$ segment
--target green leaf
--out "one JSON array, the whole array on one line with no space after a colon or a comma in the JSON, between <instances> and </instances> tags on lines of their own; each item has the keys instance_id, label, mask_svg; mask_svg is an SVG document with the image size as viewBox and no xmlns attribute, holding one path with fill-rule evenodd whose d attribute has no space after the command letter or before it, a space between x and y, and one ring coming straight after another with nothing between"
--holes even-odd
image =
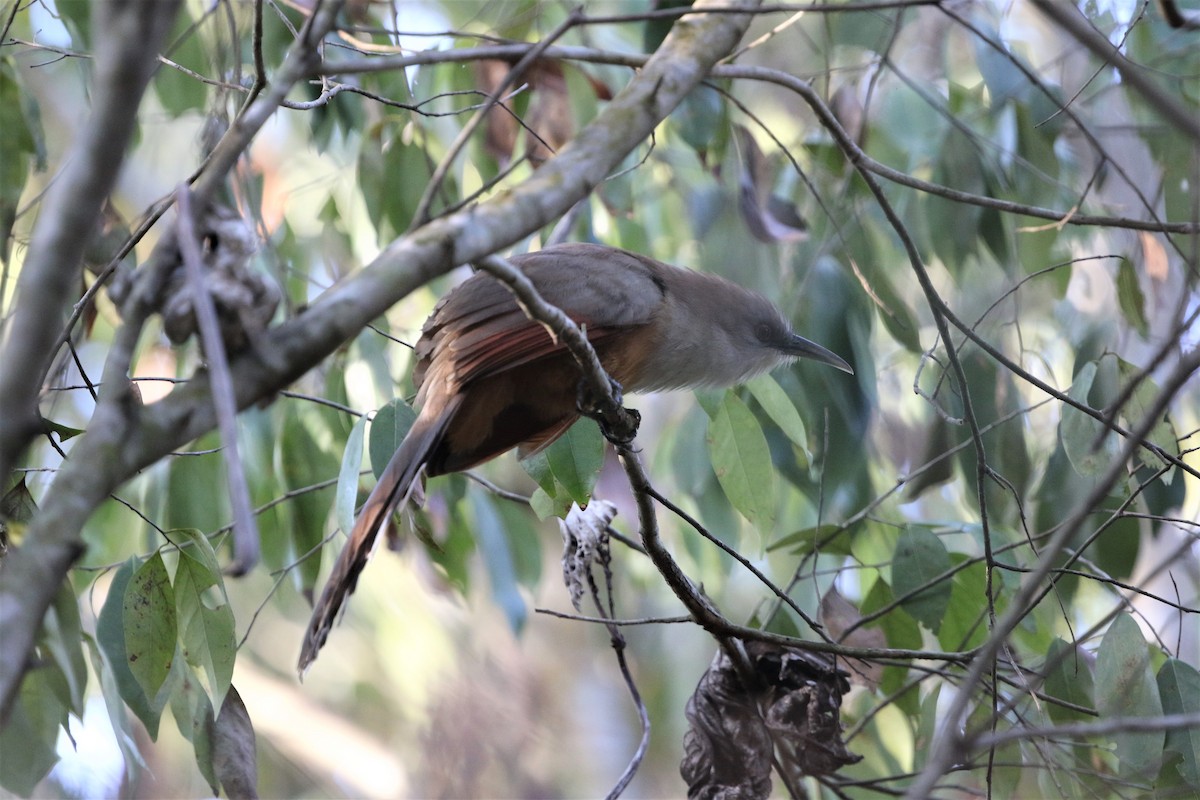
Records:
<instances>
[{"instance_id":1,"label":"green leaf","mask_svg":"<svg viewBox=\"0 0 1200 800\"><path fill-rule=\"evenodd\" d=\"M290 405L284 412L276 459L281 468L284 486L288 490L299 490L328 479L338 471L338 461L332 450L321 445L327 443L332 445L334 434L326 416L318 409L297 409ZM329 513L335 490L331 487L322 490L300 492L282 508L281 525L288 535L287 547L275 548L271 542L264 546L264 556L273 549L273 556L282 560L271 565L278 570L291 561L306 556L297 569L291 571L293 585L302 592L312 592L320 573L322 547Z\"/></svg>"},{"instance_id":2,"label":"green leaf","mask_svg":"<svg viewBox=\"0 0 1200 800\"><path fill-rule=\"evenodd\" d=\"M1043 691L1048 695L1084 708L1091 708L1094 696L1092 667L1094 656L1077 648L1073 648L1059 637L1051 643L1044 663L1050 665L1045 673ZM1083 712L1050 702L1047 707L1050 718L1057 723L1087 720L1091 717Z\"/></svg>"},{"instance_id":3,"label":"green leaf","mask_svg":"<svg viewBox=\"0 0 1200 800\"><path fill-rule=\"evenodd\" d=\"M384 215L396 234L405 231L412 221L418 201L431 176L432 167L427 150L417 143L405 144L398 132L384 148L383 154L384 172L384 190L381 202ZM448 188L453 191L451 183L447 181Z\"/></svg>"},{"instance_id":4,"label":"green leaf","mask_svg":"<svg viewBox=\"0 0 1200 800\"><path fill-rule=\"evenodd\" d=\"M39 168L44 168L44 138L37 104L21 84L10 59L0 59L0 152L5 155L0 161L0 261L7 262L10 252L12 228L17 216L20 199L30 175L30 166L36 161Z\"/></svg>"},{"instance_id":5,"label":"green leaf","mask_svg":"<svg viewBox=\"0 0 1200 800\"><path fill-rule=\"evenodd\" d=\"M808 448L807 432L802 418L794 403L774 378L767 373L746 383L746 387L768 415L783 432L803 453L803 461L798 466L808 467L812 460L812 455Z\"/></svg>"},{"instance_id":6,"label":"green leaf","mask_svg":"<svg viewBox=\"0 0 1200 800\"><path fill-rule=\"evenodd\" d=\"M919 720L914 738L914 772L923 769L928 756L931 751L936 733L939 718L937 712L941 686L934 685L927 696L921 700Z\"/></svg>"},{"instance_id":7,"label":"green leaf","mask_svg":"<svg viewBox=\"0 0 1200 800\"><path fill-rule=\"evenodd\" d=\"M1152 378L1147 376L1142 379L1122 410L1121 415L1126 421L1128 428L1140 426L1152 409L1161 390ZM1149 432L1146 438L1165 452L1174 455L1179 455L1179 442L1173 425L1164 411ZM1117 361L1120 380L1125 384L1135 379L1141 371L1134 365L1118 357ZM1148 451L1142 450L1137 453L1141 460L1154 467L1165 466L1167 462Z\"/></svg>"},{"instance_id":8,"label":"green leaf","mask_svg":"<svg viewBox=\"0 0 1200 800\"><path fill-rule=\"evenodd\" d=\"M193 528L183 528L167 531L167 538L177 546L182 558L186 558L198 563L202 569L213 576L213 582L202 588L214 585L218 586L222 598L226 598L225 590L221 576L222 572L216 553L209 539L200 530Z\"/></svg>"},{"instance_id":9,"label":"green leaf","mask_svg":"<svg viewBox=\"0 0 1200 800\"><path fill-rule=\"evenodd\" d=\"M714 417L718 414L725 392L720 390L708 389L698 389L693 394L700 406L710 419Z\"/></svg>"},{"instance_id":10,"label":"green leaf","mask_svg":"<svg viewBox=\"0 0 1200 800\"><path fill-rule=\"evenodd\" d=\"M689 92L668 118L669 129L676 134L703 159L727 121L728 107L716 90L705 86L698 86L695 91Z\"/></svg>"},{"instance_id":11,"label":"green leaf","mask_svg":"<svg viewBox=\"0 0 1200 800\"><path fill-rule=\"evenodd\" d=\"M16 698L0 731L0 785L8 791L28 798L58 760L56 749L59 727L66 725L68 712L53 684L62 677L56 676L57 668L49 665L30 669L23 677Z\"/></svg>"},{"instance_id":12,"label":"green leaf","mask_svg":"<svg viewBox=\"0 0 1200 800\"><path fill-rule=\"evenodd\" d=\"M709 454L720 485L733 506L752 523L765 532L770 532L775 522L776 504L775 474L768 446L760 425L748 408L731 389L724 394L708 427Z\"/></svg>"},{"instance_id":13,"label":"green leaf","mask_svg":"<svg viewBox=\"0 0 1200 800\"><path fill-rule=\"evenodd\" d=\"M1064 448L1069 460L1078 474L1084 477L1094 477L1106 470L1119 451L1119 443L1100 421L1071 406L1063 406L1060 427L1060 433ZM1097 370L1097 362L1088 362L1078 372L1068 394L1071 398L1084 404L1088 404L1088 399ZM1099 447L1093 448L1099 439Z\"/></svg>"},{"instance_id":14,"label":"green leaf","mask_svg":"<svg viewBox=\"0 0 1200 800\"><path fill-rule=\"evenodd\" d=\"M981 562L975 562L958 570L950 581L951 589L938 637L944 649L957 651L971 649L983 643L988 634L987 620L986 565ZM1002 573L996 571L993 575L993 588L996 597L1001 597ZM956 553L950 558L950 563L956 565L967 557Z\"/></svg>"},{"instance_id":15,"label":"green leaf","mask_svg":"<svg viewBox=\"0 0 1200 800\"><path fill-rule=\"evenodd\" d=\"M539 486L530 497L531 507L540 520L565 516L572 503L571 498L563 492L554 477L545 451L540 451L519 460L520 465Z\"/></svg>"},{"instance_id":16,"label":"green leaf","mask_svg":"<svg viewBox=\"0 0 1200 800\"><path fill-rule=\"evenodd\" d=\"M546 454L545 450L541 450L521 458L519 462L524 471L534 480L547 496L557 492L557 485Z\"/></svg>"},{"instance_id":17,"label":"green leaf","mask_svg":"<svg viewBox=\"0 0 1200 800\"><path fill-rule=\"evenodd\" d=\"M514 632L519 632L527 619L527 610L519 589L514 563L508 539L503 530L503 522L488 496L479 492L472 492L470 496L474 519L474 529L477 546L489 577L493 599L503 612Z\"/></svg>"},{"instance_id":18,"label":"green leaf","mask_svg":"<svg viewBox=\"0 0 1200 800\"><path fill-rule=\"evenodd\" d=\"M540 519L564 516L574 502L583 506L589 501L603 463L605 443L597 425L589 420L580 420L559 439L546 448L521 459L519 464L540 487L531 498L531 506Z\"/></svg>"},{"instance_id":19,"label":"green leaf","mask_svg":"<svg viewBox=\"0 0 1200 800\"><path fill-rule=\"evenodd\" d=\"M44 417L41 422L51 431L58 434L60 442L64 442L79 435L84 432L82 429L67 426Z\"/></svg>"},{"instance_id":20,"label":"green leaf","mask_svg":"<svg viewBox=\"0 0 1200 800\"><path fill-rule=\"evenodd\" d=\"M0 497L0 524L22 523L26 524L32 521L37 511L37 505L28 489L25 477L21 476L12 487Z\"/></svg>"},{"instance_id":21,"label":"green leaf","mask_svg":"<svg viewBox=\"0 0 1200 800\"><path fill-rule=\"evenodd\" d=\"M821 20L826 28L831 41L838 45L846 45L884 53L891 47L896 33L895 26L897 22L891 17L884 15L860 14L831 14L827 20Z\"/></svg>"},{"instance_id":22,"label":"green leaf","mask_svg":"<svg viewBox=\"0 0 1200 800\"><path fill-rule=\"evenodd\" d=\"M1097 657L1095 706L1100 712L1102 720L1126 717L1159 717L1164 713L1158 687L1151 670L1147 645L1137 624L1127 613L1116 618L1102 640ZM1122 777L1143 780L1154 777L1162 760L1165 732L1124 732L1113 734Z\"/></svg>"},{"instance_id":23,"label":"green leaf","mask_svg":"<svg viewBox=\"0 0 1200 800\"><path fill-rule=\"evenodd\" d=\"M571 506L572 501L565 495L550 495L546 490L539 486L530 497L530 506L539 520L545 520L554 517L565 517Z\"/></svg>"},{"instance_id":24,"label":"green leaf","mask_svg":"<svg viewBox=\"0 0 1200 800\"><path fill-rule=\"evenodd\" d=\"M377 410L372 420L368 444L368 450L374 475L378 479L416 419L416 411L401 398L396 398Z\"/></svg>"},{"instance_id":25,"label":"green leaf","mask_svg":"<svg viewBox=\"0 0 1200 800\"><path fill-rule=\"evenodd\" d=\"M768 552L785 548L792 548L789 552L794 555L807 555L810 551L828 555L850 555L851 536L840 525L826 524L799 530L784 536L769 544L766 548Z\"/></svg>"},{"instance_id":26,"label":"green leaf","mask_svg":"<svg viewBox=\"0 0 1200 800\"><path fill-rule=\"evenodd\" d=\"M353 527L359 484L367 417L364 415L358 419L350 432L343 455L337 486L335 504L336 518L342 531L348 535Z\"/></svg>"},{"instance_id":27,"label":"green leaf","mask_svg":"<svg viewBox=\"0 0 1200 800\"><path fill-rule=\"evenodd\" d=\"M130 670L147 697L154 704L171 670L176 648L177 630L175 605L168 574L160 553L156 553L133 572L122 601L122 613L125 637L125 650Z\"/></svg>"},{"instance_id":28,"label":"green leaf","mask_svg":"<svg viewBox=\"0 0 1200 800\"><path fill-rule=\"evenodd\" d=\"M908 304L894 286L894 278L892 272L882 264L877 264L873 258L863 263L852 261L854 273L863 289L870 297L876 314L890 335L911 353L918 354L922 352L920 340L920 325Z\"/></svg>"},{"instance_id":29,"label":"green leaf","mask_svg":"<svg viewBox=\"0 0 1200 800\"><path fill-rule=\"evenodd\" d=\"M982 212L978 207L931 194L924 197L924 220L936 220L936 230L930 233L930 246L955 277L961 280L982 243L980 237ZM973 138L952 126L945 131L939 143L932 180L941 184L952 184L960 190L976 193L983 191L985 178L977 146Z\"/></svg>"},{"instance_id":30,"label":"green leaf","mask_svg":"<svg viewBox=\"0 0 1200 800\"><path fill-rule=\"evenodd\" d=\"M203 673L212 706L222 702L231 682L237 648L233 613L230 607L216 557L208 541L198 530L172 531L172 535L185 534L191 546L182 548L174 585L174 592L180 642L184 657L189 665Z\"/></svg>"},{"instance_id":31,"label":"green leaf","mask_svg":"<svg viewBox=\"0 0 1200 800\"><path fill-rule=\"evenodd\" d=\"M900 649L919 649L922 645L922 635L919 624L912 616L901 607L893 608L878 621L879 628L884 631L889 647ZM873 584L860 605L860 611L865 617L894 602L894 592L885 580L877 579ZM906 683L909 673L908 666L889 665L884 668L879 690L887 696L896 695ZM912 718L919 713L920 695L915 686L897 696L897 706Z\"/></svg>"},{"instance_id":32,"label":"green leaf","mask_svg":"<svg viewBox=\"0 0 1200 800\"><path fill-rule=\"evenodd\" d=\"M48 652L63 677L67 693L62 699L65 705L81 717L84 710L84 692L87 682L87 668L82 646L82 632L77 599L69 579L65 579L60 586L53 603L46 613L39 639L39 648Z\"/></svg>"},{"instance_id":33,"label":"green leaf","mask_svg":"<svg viewBox=\"0 0 1200 800\"><path fill-rule=\"evenodd\" d=\"M97 621L97 642L103 654L116 689L120 697L144 724L151 739L156 741L162 706L154 702L155 697L148 697L131 670L127 652L123 606L130 582L139 561L132 557L117 570L110 584L107 598Z\"/></svg>"},{"instance_id":34,"label":"green leaf","mask_svg":"<svg viewBox=\"0 0 1200 800\"><path fill-rule=\"evenodd\" d=\"M465 509L466 503L457 502L450 505L449 521L444 538L439 541L437 548L426 548L431 560L442 569L446 580L458 590L464 593L470 588L472 561L470 557L476 548L478 538L471 520L466 519Z\"/></svg>"},{"instance_id":35,"label":"green leaf","mask_svg":"<svg viewBox=\"0 0 1200 800\"><path fill-rule=\"evenodd\" d=\"M952 592L952 583L946 578L935 584L930 584L935 578L948 570L951 565L950 557L941 539L925 526L908 525L899 538L893 560L891 585L895 594L899 598L911 592L918 592L902 602L902 607L932 631L937 633L944 617Z\"/></svg>"},{"instance_id":36,"label":"green leaf","mask_svg":"<svg viewBox=\"0 0 1200 800\"><path fill-rule=\"evenodd\" d=\"M1143 337L1147 336L1149 331L1148 323L1145 313L1145 299L1139 283L1135 269L1130 259L1122 258L1118 269L1116 284L1117 295L1120 308L1127 322Z\"/></svg>"},{"instance_id":37,"label":"green leaf","mask_svg":"<svg viewBox=\"0 0 1200 800\"><path fill-rule=\"evenodd\" d=\"M62 21L71 35L73 47L81 51L90 51L93 45L91 33L91 3L83 2L68 2L55 3L57 11L61 14Z\"/></svg>"},{"instance_id":38,"label":"green leaf","mask_svg":"<svg viewBox=\"0 0 1200 800\"><path fill-rule=\"evenodd\" d=\"M211 733L213 729L213 711L208 695L188 670L181 670L184 674L175 686L170 698L172 714L181 734L192 744L197 767L215 796L219 791L219 785L213 765Z\"/></svg>"},{"instance_id":39,"label":"green leaf","mask_svg":"<svg viewBox=\"0 0 1200 800\"><path fill-rule=\"evenodd\" d=\"M203 112L208 94L208 86L197 78L171 65L160 65L152 84L159 100L168 113L179 116L189 111ZM178 15L170 41L176 42L170 53L171 60L181 66L201 75L208 73L211 66L205 52L200 28L194 26L191 16L185 9Z\"/></svg>"},{"instance_id":40,"label":"green leaf","mask_svg":"<svg viewBox=\"0 0 1200 800\"><path fill-rule=\"evenodd\" d=\"M648 18L643 25L642 40L642 51L648 53L657 49L670 32L676 20L670 17ZM671 8L690 7L693 0L663 0L655 7L660 8Z\"/></svg>"},{"instance_id":41,"label":"green leaf","mask_svg":"<svg viewBox=\"0 0 1200 800\"><path fill-rule=\"evenodd\" d=\"M567 493L574 502L582 506L589 502L601 469L603 465L605 442L597 424L593 420L582 419L577 422L561 437L545 449L546 462L555 480Z\"/></svg>"},{"instance_id":42,"label":"green leaf","mask_svg":"<svg viewBox=\"0 0 1200 800\"><path fill-rule=\"evenodd\" d=\"M1018 58L1015 54L993 48L977 37L973 41L977 66L991 96L991 104L997 108L1019 97L1028 85L1028 81L1020 69ZM994 39L1000 38L998 32L993 28L985 32Z\"/></svg>"},{"instance_id":43,"label":"green leaf","mask_svg":"<svg viewBox=\"0 0 1200 800\"><path fill-rule=\"evenodd\" d=\"M130 721L126 705L122 698L113 670L104 656L97 640L85 634L84 638L88 645L93 669L97 676L102 695L113 731L127 768L135 766L145 769L146 765L139 749Z\"/></svg>"},{"instance_id":44,"label":"green leaf","mask_svg":"<svg viewBox=\"0 0 1200 800\"><path fill-rule=\"evenodd\" d=\"M544 543L539 535L540 526L531 525L527 508L519 504L493 498L493 507L502 519L502 529L506 536L517 579L529 592L537 592L541 582L544 550Z\"/></svg>"},{"instance_id":45,"label":"green leaf","mask_svg":"<svg viewBox=\"0 0 1200 800\"><path fill-rule=\"evenodd\" d=\"M1169 658L1157 672L1156 681L1162 703L1163 713L1168 715L1200 713L1200 674L1195 667L1178 659ZM1181 755L1181 760L1176 767L1181 777L1192 789L1200 790L1200 727L1173 729L1166 734L1165 750Z\"/></svg>"},{"instance_id":46,"label":"green leaf","mask_svg":"<svg viewBox=\"0 0 1200 800\"><path fill-rule=\"evenodd\" d=\"M194 527L206 530L213 530L227 523L230 517L227 494L223 492L199 491L198 487L224 486L226 482L223 460L218 456L212 453L202 456L170 459L168 493L165 503L165 527L169 529ZM196 450L212 450L220 447L220 437L214 431L197 440L194 446Z\"/></svg>"}]
</instances>

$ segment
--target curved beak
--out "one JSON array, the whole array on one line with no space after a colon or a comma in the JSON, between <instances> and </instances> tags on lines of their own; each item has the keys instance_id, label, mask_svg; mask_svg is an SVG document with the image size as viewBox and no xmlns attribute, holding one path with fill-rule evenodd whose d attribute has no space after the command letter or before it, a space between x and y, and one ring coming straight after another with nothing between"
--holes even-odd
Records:
<instances>
[{"instance_id":1,"label":"curved beak","mask_svg":"<svg viewBox=\"0 0 1200 800\"><path fill-rule=\"evenodd\" d=\"M789 355L812 360L831 366L850 374L854 374L852 367L843 359L831 351L824 347L796 334L792 334L788 340L780 349Z\"/></svg>"}]
</instances>

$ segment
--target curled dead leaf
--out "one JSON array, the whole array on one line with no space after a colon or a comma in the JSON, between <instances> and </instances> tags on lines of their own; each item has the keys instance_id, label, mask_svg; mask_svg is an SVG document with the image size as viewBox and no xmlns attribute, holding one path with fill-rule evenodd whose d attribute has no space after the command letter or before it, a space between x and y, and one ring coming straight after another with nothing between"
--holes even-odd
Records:
<instances>
[{"instance_id":1,"label":"curled dead leaf","mask_svg":"<svg viewBox=\"0 0 1200 800\"><path fill-rule=\"evenodd\" d=\"M756 798L770 795L770 772L775 762L793 778L829 774L862 758L850 752L842 741L839 709L842 695L849 687L844 673L835 667L832 657L752 641L744 646L755 685L748 687L726 652L719 652L689 700L686 711L690 726L684 740L684 756L679 771L688 784L688 798Z\"/></svg>"}]
</instances>

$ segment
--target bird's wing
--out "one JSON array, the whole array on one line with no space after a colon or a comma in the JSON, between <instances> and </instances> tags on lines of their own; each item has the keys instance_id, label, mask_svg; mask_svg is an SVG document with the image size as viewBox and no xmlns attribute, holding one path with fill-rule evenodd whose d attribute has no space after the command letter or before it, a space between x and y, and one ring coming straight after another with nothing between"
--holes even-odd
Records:
<instances>
[{"instance_id":1,"label":"bird's wing","mask_svg":"<svg viewBox=\"0 0 1200 800\"><path fill-rule=\"evenodd\" d=\"M432 315L416 348L419 362L413 376L420 389L430 360L449 357L453 379L461 386L563 351L562 341L555 341L541 324L528 319L504 284L485 273L477 273L444 298ZM581 327L595 346L622 330L648 323L662 302L663 290L655 271L656 262L610 248L579 244L559 246L511 259L530 278L546 301L558 306Z\"/></svg>"}]
</instances>

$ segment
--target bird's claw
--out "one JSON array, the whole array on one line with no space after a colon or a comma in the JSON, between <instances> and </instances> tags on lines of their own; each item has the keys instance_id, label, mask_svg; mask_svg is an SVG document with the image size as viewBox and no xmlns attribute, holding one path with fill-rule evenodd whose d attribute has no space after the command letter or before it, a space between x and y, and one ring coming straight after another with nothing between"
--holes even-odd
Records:
<instances>
[{"instance_id":1,"label":"bird's claw","mask_svg":"<svg viewBox=\"0 0 1200 800\"><path fill-rule=\"evenodd\" d=\"M623 389L617 381L609 377L611 397L616 406L608 404L609 397L598 396L589 380L585 379L580 381L577 394L577 408L580 414L596 421L606 439L618 446L627 446L635 439L642 418L638 410L623 408Z\"/></svg>"},{"instance_id":2,"label":"bird's claw","mask_svg":"<svg viewBox=\"0 0 1200 800\"><path fill-rule=\"evenodd\" d=\"M591 381L586 378L582 378L577 387L577 398L576 403L578 412L585 416L594 417L601 413L609 398L609 397L596 392ZM617 406L621 406L623 402L623 387L615 380L608 376L610 387L610 395L613 401Z\"/></svg>"},{"instance_id":3,"label":"bird's claw","mask_svg":"<svg viewBox=\"0 0 1200 800\"><path fill-rule=\"evenodd\" d=\"M641 414L635 409L620 407L618 419L614 424L602 416L595 417L605 438L614 444L620 446L627 446L632 443L635 438L641 423Z\"/></svg>"}]
</instances>

